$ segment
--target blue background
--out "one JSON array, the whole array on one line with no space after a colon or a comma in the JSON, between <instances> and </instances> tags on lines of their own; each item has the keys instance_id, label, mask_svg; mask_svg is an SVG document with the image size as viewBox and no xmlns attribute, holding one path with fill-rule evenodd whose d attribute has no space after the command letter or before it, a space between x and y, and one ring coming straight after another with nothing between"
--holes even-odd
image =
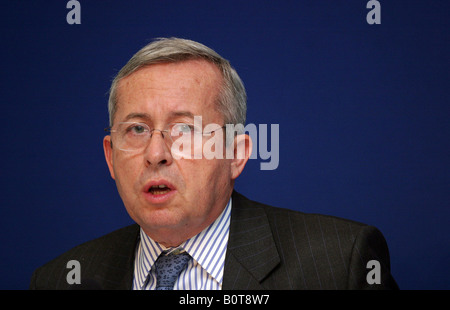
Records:
<instances>
[{"instance_id":1,"label":"blue background","mask_svg":"<svg viewBox=\"0 0 450 310\"><path fill-rule=\"evenodd\" d=\"M102 148L103 129L108 125L107 93L112 77L138 49L156 37L176 36L196 40L209 46L231 61L244 81L248 94L248 122L258 124L280 124L280 162L277 170L260 171L260 160L251 160L236 184L237 190L252 199L287 208L348 218L377 226L384 234L390 247L392 271L401 289L450 289L450 227L450 188L449 23L450 1L381 1L381 25L367 25L366 0L256 1L105 1L81 0L81 25L67 25L67 1L2 1L0 12L1 66L1 226L0 289L27 289L34 269L74 246L131 223L107 169Z\"/></svg>"}]
</instances>

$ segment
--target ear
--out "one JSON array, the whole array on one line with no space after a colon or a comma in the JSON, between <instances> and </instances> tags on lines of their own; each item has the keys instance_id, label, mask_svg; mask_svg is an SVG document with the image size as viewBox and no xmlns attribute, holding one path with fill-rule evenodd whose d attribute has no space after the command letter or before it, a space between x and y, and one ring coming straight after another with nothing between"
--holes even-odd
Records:
<instances>
[{"instance_id":1,"label":"ear","mask_svg":"<svg viewBox=\"0 0 450 310\"><path fill-rule=\"evenodd\" d=\"M236 136L234 140L234 156L231 162L231 176L234 181L242 172L252 152L252 141L250 136L245 134L241 134Z\"/></svg>"},{"instance_id":2,"label":"ear","mask_svg":"<svg viewBox=\"0 0 450 310\"><path fill-rule=\"evenodd\" d=\"M115 179L115 177L113 165L113 154L112 145L111 136L105 136L103 140L103 145L105 157L110 173L112 178Z\"/></svg>"}]
</instances>

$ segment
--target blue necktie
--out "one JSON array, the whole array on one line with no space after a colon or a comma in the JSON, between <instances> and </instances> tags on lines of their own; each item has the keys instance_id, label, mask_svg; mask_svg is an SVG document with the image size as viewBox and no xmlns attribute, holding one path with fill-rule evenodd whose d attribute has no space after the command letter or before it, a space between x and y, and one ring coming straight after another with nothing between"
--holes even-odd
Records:
<instances>
[{"instance_id":1,"label":"blue necktie","mask_svg":"<svg viewBox=\"0 0 450 310\"><path fill-rule=\"evenodd\" d=\"M178 276L185 267L190 259L190 255L186 252L179 253L179 251L175 250L168 254L167 255L167 251L162 252L158 258L155 263L157 277L157 281L156 290L172 290L175 282Z\"/></svg>"}]
</instances>

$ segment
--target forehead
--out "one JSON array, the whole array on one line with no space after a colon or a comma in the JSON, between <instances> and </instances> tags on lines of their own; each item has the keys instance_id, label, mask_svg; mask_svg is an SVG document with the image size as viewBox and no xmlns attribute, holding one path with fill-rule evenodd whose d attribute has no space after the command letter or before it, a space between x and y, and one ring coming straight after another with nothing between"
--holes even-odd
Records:
<instances>
[{"instance_id":1,"label":"forehead","mask_svg":"<svg viewBox=\"0 0 450 310\"><path fill-rule=\"evenodd\" d=\"M217 112L217 100L223 79L220 70L213 64L204 60L189 60L175 63L165 63L149 65L138 70L120 81L117 90L117 104L116 117L123 117L130 113L146 113L160 118L167 114L173 114L178 111L187 111L195 115L205 115Z\"/></svg>"}]
</instances>

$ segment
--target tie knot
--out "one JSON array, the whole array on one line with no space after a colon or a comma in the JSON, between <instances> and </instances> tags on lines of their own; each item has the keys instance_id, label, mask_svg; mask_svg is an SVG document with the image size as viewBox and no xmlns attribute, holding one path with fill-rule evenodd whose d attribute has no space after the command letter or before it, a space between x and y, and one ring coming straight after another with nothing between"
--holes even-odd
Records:
<instances>
[{"instance_id":1,"label":"tie knot","mask_svg":"<svg viewBox=\"0 0 450 310\"><path fill-rule=\"evenodd\" d=\"M157 279L157 283L156 290L172 290L175 282L177 278L181 272L185 267L190 259L190 255L186 252L181 252L177 250L168 253L166 251L162 252L158 258L155 263Z\"/></svg>"}]
</instances>

